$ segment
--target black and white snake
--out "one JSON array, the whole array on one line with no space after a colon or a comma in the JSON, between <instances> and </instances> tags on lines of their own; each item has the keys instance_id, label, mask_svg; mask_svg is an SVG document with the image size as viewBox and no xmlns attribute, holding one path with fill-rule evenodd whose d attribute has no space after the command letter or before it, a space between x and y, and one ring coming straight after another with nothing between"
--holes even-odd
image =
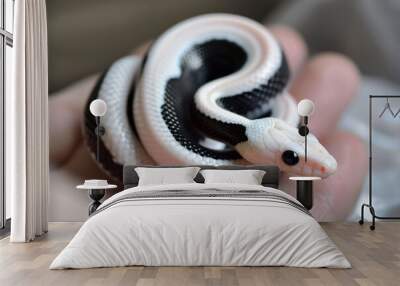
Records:
<instances>
[{"instance_id":1,"label":"black and white snake","mask_svg":"<svg viewBox=\"0 0 400 286\"><path fill-rule=\"evenodd\" d=\"M328 176L336 170L337 164L335 160L313 135L308 135L308 159L306 165L304 159L304 137L300 136L296 127L299 120L294 99L286 91L289 78L289 71L285 56L278 43L265 27L249 19L239 16L223 14L212 14L192 18L182 22L169 29L152 45L144 59L134 56L127 56L113 63L98 82L89 99L88 103L97 98L104 100L108 106L108 110L102 121L106 131L101 143L101 165L114 176L121 178L121 164L177 164L182 165L273 164L290 173L300 175ZM86 107L85 126L84 132L91 150L95 151L94 119Z\"/></svg>"}]
</instances>

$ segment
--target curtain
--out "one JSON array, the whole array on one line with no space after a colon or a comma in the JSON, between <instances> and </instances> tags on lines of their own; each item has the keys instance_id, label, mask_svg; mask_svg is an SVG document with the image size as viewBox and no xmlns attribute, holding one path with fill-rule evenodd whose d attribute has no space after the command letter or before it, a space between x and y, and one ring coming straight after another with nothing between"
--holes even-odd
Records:
<instances>
[{"instance_id":1,"label":"curtain","mask_svg":"<svg viewBox=\"0 0 400 286\"><path fill-rule=\"evenodd\" d=\"M17 0L15 4L14 60L13 85L13 92L10 97L6 99L6 185L11 191L11 231L10 242L28 242L47 232L48 224L47 216L49 155L48 130L48 75L47 34L46 11L45 0Z\"/></svg>"}]
</instances>

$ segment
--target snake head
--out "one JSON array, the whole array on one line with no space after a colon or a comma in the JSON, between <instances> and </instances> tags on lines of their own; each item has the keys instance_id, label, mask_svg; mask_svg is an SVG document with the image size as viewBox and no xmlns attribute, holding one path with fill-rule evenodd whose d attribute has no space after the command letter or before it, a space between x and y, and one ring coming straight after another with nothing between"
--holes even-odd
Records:
<instances>
[{"instance_id":1,"label":"snake head","mask_svg":"<svg viewBox=\"0 0 400 286\"><path fill-rule=\"evenodd\" d=\"M275 118L265 118L252 121L246 129L246 134L249 140L237 149L248 161L261 164L270 163L277 165L280 169L291 174L302 176L310 176L327 177L335 172L337 167L337 163L335 159L318 140L312 133L307 135L307 163L305 160L305 138L298 133L298 129L279 119Z\"/></svg>"}]
</instances>

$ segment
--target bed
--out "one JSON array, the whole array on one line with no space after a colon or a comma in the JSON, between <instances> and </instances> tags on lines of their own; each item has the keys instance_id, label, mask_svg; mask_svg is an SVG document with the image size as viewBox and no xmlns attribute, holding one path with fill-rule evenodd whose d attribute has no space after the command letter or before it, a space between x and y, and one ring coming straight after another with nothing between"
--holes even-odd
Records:
<instances>
[{"instance_id":1,"label":"bed","mask_svg":"<svg viewBox=\"0 0 400 286\"><path fill-rule=\"evenodd\" d=\"M50 269L109 267L136 265L153 266L278 266L346 268L351 267L349 262L307 210L294 198L279 190L279 168L272 166L253 166L249 167L227 166L214 167L208 166L198 166L203 170L194 176L194 182L164 184L138 185L139 179L137 166L125 166L123 172L124 190L104 201L98 209L84 224L72 240L50 265ZM259 170L264 171L259 185L215 182L205 179L204 171L209 169L228 170L240 170L233 180L239 180L244 170ZM174 177L169 175L166 180Z\"/></svg>"}]
</instances>

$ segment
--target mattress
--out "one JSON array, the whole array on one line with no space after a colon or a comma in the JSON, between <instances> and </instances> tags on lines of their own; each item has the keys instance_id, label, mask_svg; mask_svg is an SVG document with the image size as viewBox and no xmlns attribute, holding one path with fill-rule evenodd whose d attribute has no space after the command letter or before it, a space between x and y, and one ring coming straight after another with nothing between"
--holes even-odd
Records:
<instances>
[{"instance_id":1,"label":"mattress","mask_svg":"<svg viewBox=\"0 0 400 286\"><path fill-rule=\"evenodd\" d=\"M279 266L349 268L350 264L343 254L330 239L318 223L298 201L280 190L263 186L230 184L205 184L192 183L186 184L139 186L125 190L106 200L84 224L72 240L50 265L50 269L110 267L138 265L151 266Z\"/></svg>"}]
</instances>

